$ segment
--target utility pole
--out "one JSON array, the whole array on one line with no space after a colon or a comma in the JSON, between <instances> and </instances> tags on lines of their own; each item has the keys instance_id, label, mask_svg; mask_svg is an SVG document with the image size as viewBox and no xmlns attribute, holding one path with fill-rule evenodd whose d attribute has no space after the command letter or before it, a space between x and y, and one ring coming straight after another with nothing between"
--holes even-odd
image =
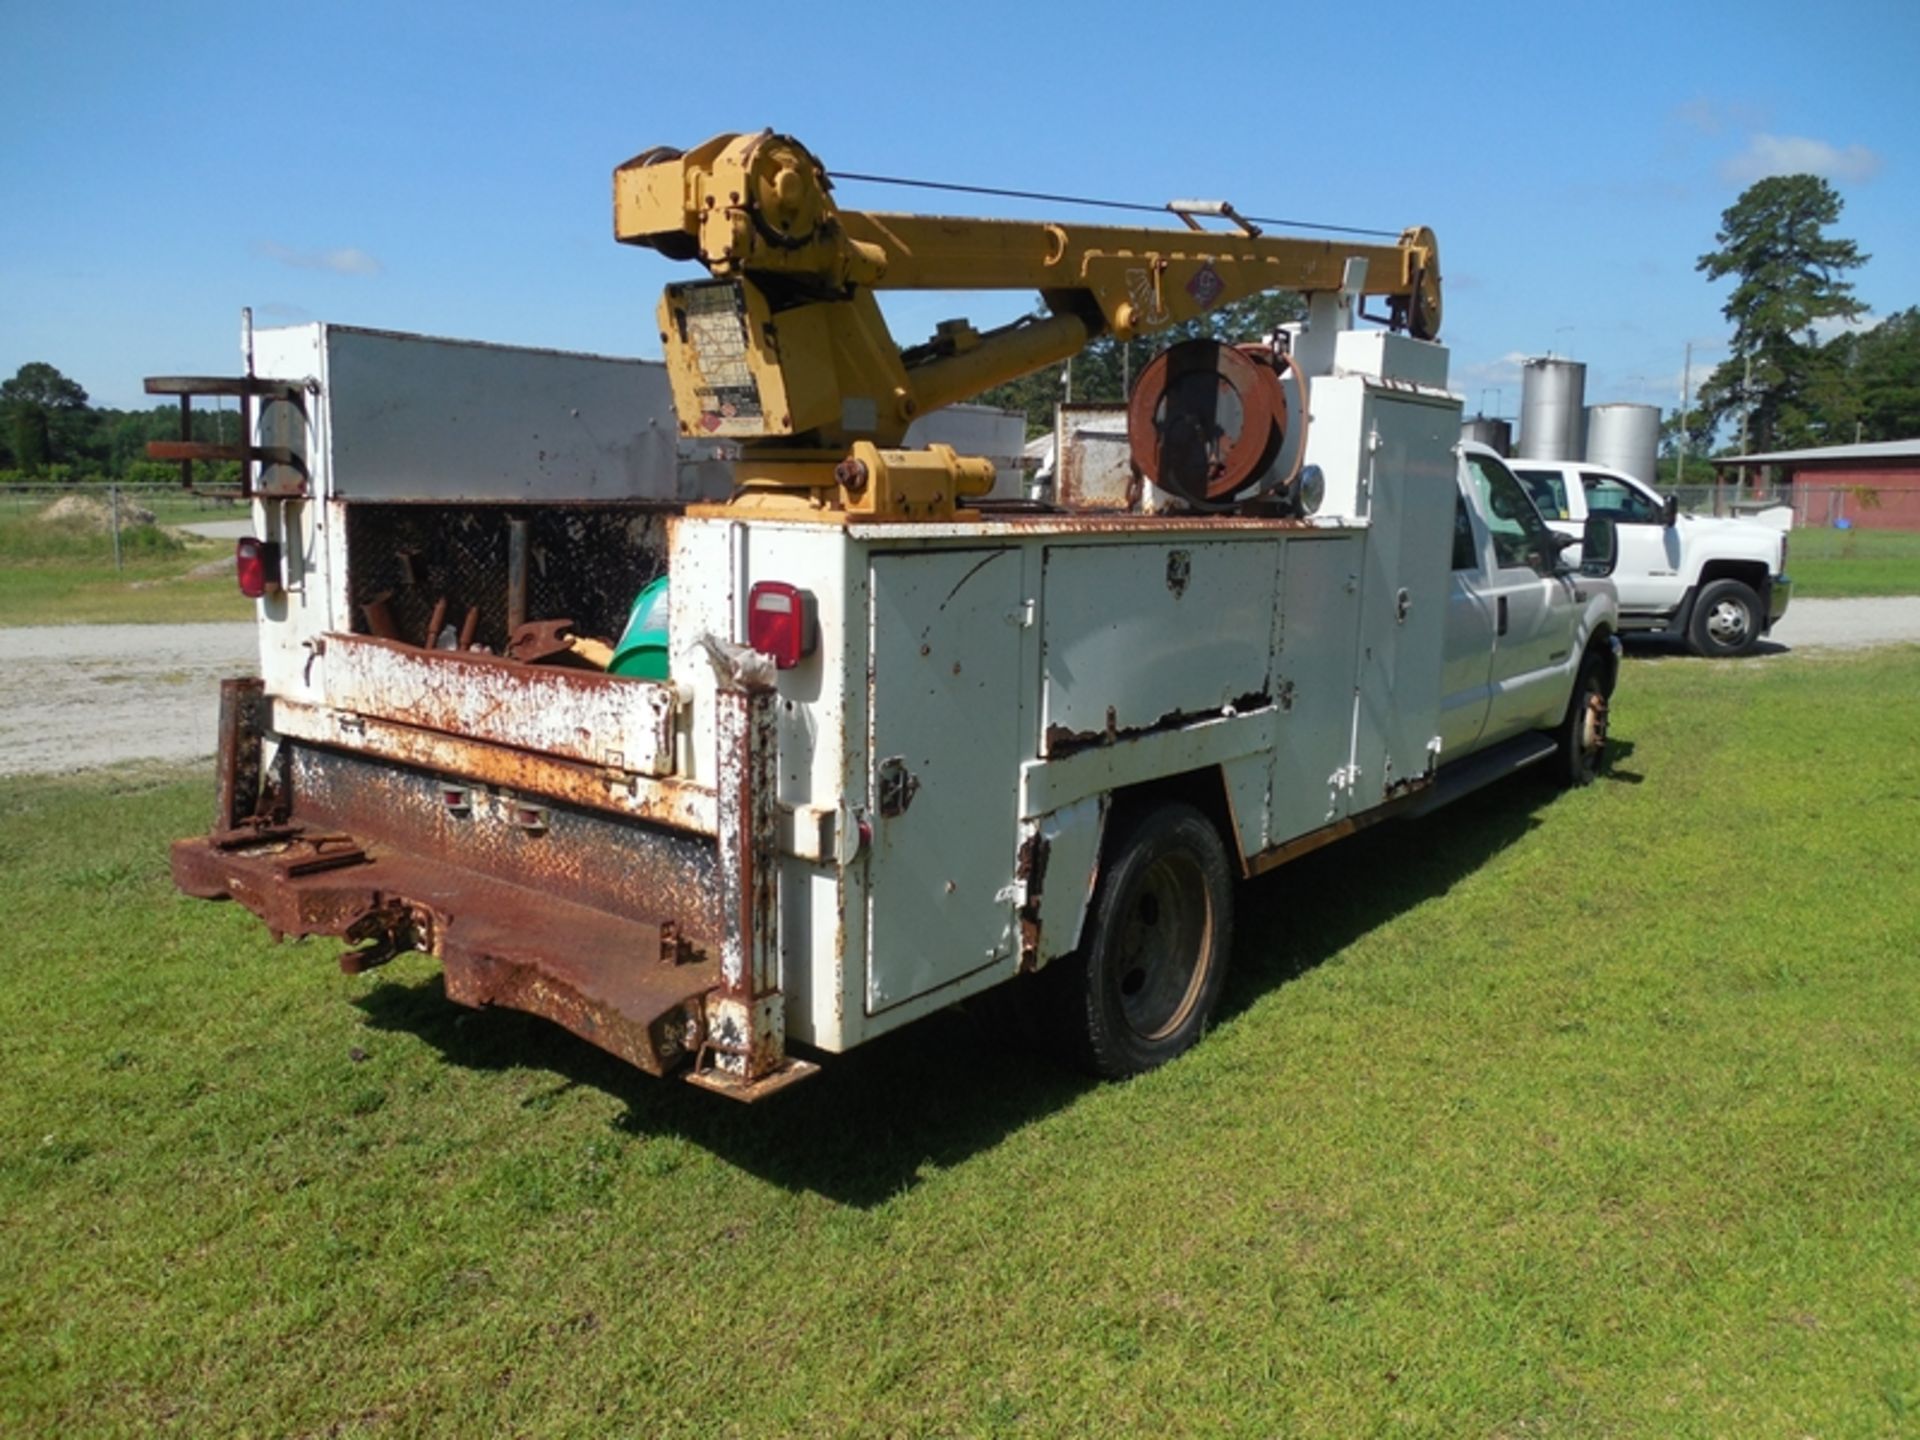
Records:
<instances>
[{"instance_id":1,"label":"utility pole","mask_svg":"<svg viewBox=\"0 0 1920 1440\"><path fill-rule=\"evenodd\" d=\"M1688 436L1687 422L1690 405L1691 342L1687 341L1685 349L1685 358L1683 368L1682 403L1679 420L1678 443L1678 459L1676 475L1676 487L1683 485Z\"/></svg>"}]
</instances>

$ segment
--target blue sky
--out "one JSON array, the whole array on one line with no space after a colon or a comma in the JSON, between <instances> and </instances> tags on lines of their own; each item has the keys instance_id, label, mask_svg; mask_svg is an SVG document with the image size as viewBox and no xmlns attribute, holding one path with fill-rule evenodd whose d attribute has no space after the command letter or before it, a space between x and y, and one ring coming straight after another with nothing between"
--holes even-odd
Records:
<instances>
[{"instance_id":1,"label":"blue sky","mask_svg":"<svg viewBox=\"0 0 1920 1440\"><path fill-rule=\"evenodd\" d=\"M0 91L0 372L50 360L106 405L140 405L143 374L234 372L241 305L265 325L316 319L616 354L658 354L652 312L661 285L686 269L610 239L610 170L639 150L768 126L794 134L836 168L1128 199L1224 196L1245 212L1386 228L1430 224L1440 237L1455 384L1471 409L1518 410L1518 356L1553 352L1589 363L1588 400L1676 401L1684 344L1693 341L1697 379L1724 351L1723 293L1692 268L1742 185L1767 172L1809 168L1830 177L1847 201L1839 229L1873 257L1855 281L1875 315L1920 303L1916 162L1920 3L1740 4L1250 6L821 4L449 6L335 2L303 5L11 5L8 80ZM848 207L1030 216L1055 208L844 184ZM1031 296L902 299L888 308L906 342L949 313L995 322L1026 309Z\"/></svg>"}]
</instances>

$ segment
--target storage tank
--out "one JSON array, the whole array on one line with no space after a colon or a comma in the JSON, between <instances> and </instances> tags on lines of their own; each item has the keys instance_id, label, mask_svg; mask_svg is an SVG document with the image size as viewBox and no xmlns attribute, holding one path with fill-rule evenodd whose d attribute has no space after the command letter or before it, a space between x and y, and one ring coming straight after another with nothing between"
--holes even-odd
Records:
<instances>
[{"instance_id":1,"label":"storage tank","mask_svg":"<svg viewBox=\"0 0 1920 1440\"><path fill-rule=\"evenodd\" d=\"M1461 439L1488 445L1505 458L1512 454L1512 426L1508 420L1493 417L1475 416L1462 422Z\"/></svg>"},{"instance_id":2,"label":"storage tank","mask_svg":"<svg viewBox=\"0 0 1920 1440\"><path fill-rule=\"evenodd\" d=\"M1520 453L1527 458L1578 461L1583 458L1584 400L1585 364L1555 357L1537 357L1524 361L1520 431Z\"/></svg>"},{"instance_id":3,"label":"storage tank","mask_svg":"<svg viewBox=\"0 0 1920 1440\"><path fill-rule=\"evenodd\" d=\"M1657 462L1660 426L1660 409L1655 405L1628 403L1608 403L1589 407L1586 412L1587 422L1586 460L1621 472L1652 486L1657 484Z\"/></svg>"}]
</instances>

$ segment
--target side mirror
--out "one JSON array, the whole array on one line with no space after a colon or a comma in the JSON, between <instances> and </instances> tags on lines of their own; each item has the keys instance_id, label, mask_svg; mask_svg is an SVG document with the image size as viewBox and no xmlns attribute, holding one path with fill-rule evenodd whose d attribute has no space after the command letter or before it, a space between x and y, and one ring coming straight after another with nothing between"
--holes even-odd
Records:
<instances>
[{"instance_id":1,"label":"side mirror","mask_svg":"<svg viewBox=\"0 0 1920 1440\"><path fill-rule=\"evenodd\" d=\"M1679 511L1679 500L1677 494L1668 494L1665 498L1665 503L1663 515L1663 524L1667 527L1672 527L1676 522Z\"/></svg>"},{"instance_id":2,"label":"side mirror","mask_svg":"<svg viewBox=\"0 0 1920 1440\"><path fill-rule=\"evenodd\" d=\"M1604 579L1613 573L1617 563L1617 536L1615 523L1610 516L1594 514L1587 518L1581 540L1582 554L1579 570L1581 575Z\"/></svg>"}]
</instances>

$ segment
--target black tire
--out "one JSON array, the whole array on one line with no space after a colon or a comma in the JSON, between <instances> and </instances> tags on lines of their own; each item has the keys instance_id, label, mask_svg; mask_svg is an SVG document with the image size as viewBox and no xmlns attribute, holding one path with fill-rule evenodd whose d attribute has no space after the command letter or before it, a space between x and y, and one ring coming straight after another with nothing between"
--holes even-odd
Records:
<instances>
[{"instance_id":1,"label":"black tire","mask_svg":"<svg viewBox=\"0 0 1920 1440\"><path fill-rule=\"evenodd\" d=\"M1688 641L1695 654L1710 658L1731 658L1748 653L1760 638L1763 616L1759 596L1748 584L1734 579L1721 579L1709 583L1700 592L1689 620Z\"/></svg>"},{"instance_id":2,"label":"black tire","mask_svg":"<svg viewBox=\"0 0 1920 1440\"><path fill-rule=\"evenodd\" d=\"M1598 650L1584 657L1566 713L1556 733L1557 749L1554 763L1558 781L1567 788L1589 785L1606 766L1610 698L1605 680L1605 658Z\"/></svg>"},{"instance_id":3,"label":"black tire","mask_svg":"<svg viewBox=\"0 0 1920 1440\"><path fill-rule=\"evenodd\" d=\"M1051 967L1061 1042L1084 1069L1103 1078L1125 1078L1156 1067L1189 1049L1205 1031L1222 992L1231 944L1233 880L1225 847L1213 824L1197 808L1173 803L1145 813L1112 837L1087 919L1082 950Z\"/></svg>"}]
</instances>

